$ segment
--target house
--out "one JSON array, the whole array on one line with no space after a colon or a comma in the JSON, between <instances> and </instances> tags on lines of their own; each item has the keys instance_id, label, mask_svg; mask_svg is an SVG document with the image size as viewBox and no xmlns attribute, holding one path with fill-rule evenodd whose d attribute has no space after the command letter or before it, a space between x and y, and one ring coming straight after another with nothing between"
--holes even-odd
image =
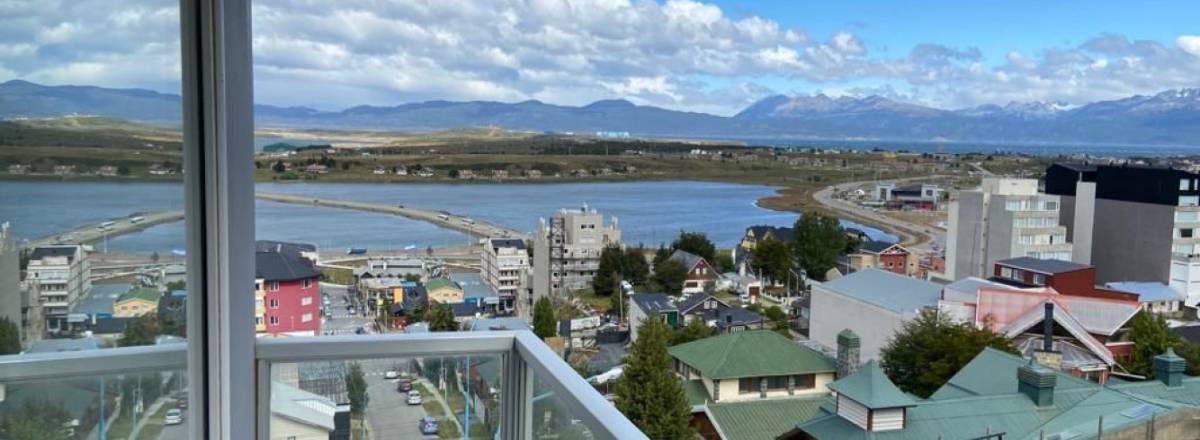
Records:
<instances>
[{"instance_id":1,"label":"house","mask_svg":"<svg viewBox=\"0 0 1200 440\"><path fill-rule=\"evenodd\" d=\"M509 177L509 173L508 170L502 169L492 169L491 172L491 176L496 179L504 179Z\"/></svg>"},{"instance_id":2,"label":"house","mask_svg":"<svg viewBox=\"0 0 1200 440\"><path fill-rule=\"evenodd\" d=\"M913 319L925 308L936 307L941 296L942 286L928 281L920 280L873 268L868 268L825 283L813 283L809 309L810 329L810 339L824 346L835 347L839 333L848 328L861 337L861 355L864 360L877 359L880 351L891 337L908 321Z\"/></svg>"},{"instance_id":3,"label":"house","mask_svg":"<svg viewBox=\"0 0 1200 440\"><path fill-rule=\"evenodd\" d=\"M160 292L156 289L143 287L134 287L118 296L113 305L113 316L125 318L130 317L137 317L157 312L159 301L162 296Z\"/></svg>"},{"instance_id":4,"label":"house","mask_svg":"<svg viewBox=\"0 0 1200 440\"><path fill-rule=\"evenodd\" d=\"M399 257L370 257L364 266L356 267L353 271L354 276L360 281L371 278L390 278L421 277L425 275L426 271L426 267L425 262L417 258Z\"/></svg>"},{"instance_id":5,"label":"house","mask_svg":"<svg viewBox=\"0 0 1200 440\"><path fill-rule=\"evenodd\" d=\"M901 209L936 210L945 191L935 184L924 184L901 186L897 186L895 182L882 182L878 184L872 196L874 201L881 202L887 209Z\"/></svg>"},{"instance_id":6,"label":"house","mask_svg":"<svg viewBox=\"0 0 1200 440\"><path fill-rule=\"evenodd\" d=\"M1143 310L1153 313L1172 313L1179 312L1187 298L1183 293L1170 286L1160 282L1109 282L1104 285L1114 290L1133 293L1138 295L1138 300Z\"/></svg>"},{"instance_id":7,"label":"house","mask_svg":"<svg viewBox=\"0 0 1200 440\"><path fill-rule=\"evenodd\" d=\"M464 291L462 287L450 279L442 278L435 278L430 280L425 284L428 300L443 304L455 304L464 302Z\"/></svg>"},{"instance_id":8,"label":"house","mask_svg":"<svg viewBox=\"0 0 1200 440\"><path fill-rule=\"evenodd\" d=\"M973 359L927 399L916 399L900 391L873 362L851 375L829 385L837 393L828 398L820 413L779 438L789 440L832 440L855 439L892 440L964 439L1093 439L1102 425L1105 439L1164 438L1187 438L1200 429L1196 396L1200 394L1200 378L1183 376L1185 361L1170 351L1154 358L1155 380L1101 385L1077 378L1019 357L986 347Z\"/></svg>"},{"instance_id":9,"label":"house","mask_svg":"<svg viewBox=\"0 0 1200 440\"><path fill-rule=\"evenodd\" d=\"M835 367L825 356L772 331L759 330L724 334L670 347L673 369L682 382L693 413L693 424L703 437L714 439L772 439L788 431L798 423L815 415L829 391L827 387L834 379Z\"/></svg>"},{"instance_id":10,"label":"house","mask_svg":"<svg viewBox=\"0 0 1200 440\"><path fill-rule=\"evenodd\" d=\"M319 164L311 164L305 167L304 171L309 173L324 174L328 172L329 167L325 165Z\"/></svg>"},{"instance_id":11,"label":"house","mask_svg":"<svg viewBox=\"0 0 1200 440\"><path fill-rule=\"evenodd\" d=\"M387 175L389 172L389 170L385 168L376 168L373 172L374 175Z\"/></svg>"},{"instance_id":12,"label":"house","mask_svg":"<svg viewBox=\"0 0 1200 440\"><path fill-rule=\"evenodd\" d=\"M456 171L456 178L465 180L472 179L476 177L474 170L465 169L461 169Z\"/></svg>"},{"instance_id":13,"label":"house","mask_svg":"<svg viewBox=\"0 0 1200 440\"><path fill-rule=\"evenodd\" d=\"M770 239L787 242L793 241L794 236L794 232L792 228L786 227L780 227L765 225L757 225L747 228L737 248L749 251L754 250L757 243L763 240Z\"/></svg>"},{"instance_id":14,"label":"house","mask_svg":"<svg viewBox=\"0 0 1200 440\"><path fill-rule=\"evenodd\" d=\"M682 293L686 294L701 293L712 289L720 277L718 272L712 267L708 261L701 257L685 251L676 249L668 259L680 264L687 269L687 273L683 286Z\"/></svg>"},{"instance_id":15,"label":"house","mask_svg":"<svg viewBox=\"0 0 1200 440\"><path fill-rule=\"evenodd\" d=\"M847 255L847 266L851 272L871 267L907 276L915 275L918 269L918 256L899 244L873 240L863 243L857 252Z\"/></svg>"},{"instance_id":16,"label":"house","mask_svg":"<svg viewBox=\"0 0 1200 440\"><path fill-rule=\"evenodd\" d=\"M524 176L533 179L540 178L544 175L541 170L534 169L524 170Z\"/></svg>"},{"instance_id":17,"label":"house","mask_svg":"<svg viewBox=\"0 0 1200 440\"><path fill-rule=\"evenodd\" d=\"M14 164L8 166L8 174L17 175L22 175L30 173L32 171L32 167L30 165L20 164Z\"/></svg>"},{"instance_id":18,"label":"house","mask_svg":"<svg viewBox=\"0 0 1200 440\"><path fill-rule=\"evenodd\" d=\"M315 336L319 332L321 299L320 274L313 261L303 256L302 250L306 245L291 245L258 243L255 256L256 330L260 333L276 335L282 334Z\"/></svg>"},{"instance_id":19,"label":"house","mask_svg":"<svg viewBox=\"0 0 1200 440\"><path fill-rule=\"evenodd\" d=\"M109 165L105 165L97 168L96 174L100 176L111 177L116 177L119 173L118 167Z\"/></svg>"},{"instance_id":20,"label":"house","mask_svg":"<svg viewBox=\"0 0 1200 440\"><path fill-rule=\"evenodd\" d=\"M670 296L658 293L645 293L628 295L629 306L630 342L637 341L638 329L646 319L659 319L666 323L669 328L678 328L681 324L679 311Z\"/></svg>"},{"instance_id":21,"label":"house","mask_svg":"<svg viewBox=\"0 0 1200 440\"><path fill-rule=\"evenodd\" d=\"M74 175L76 170L76 165L55 165L53 168L53 175L65 176Z\"/></svg>"},{"instance_id":22,"label":"house","mask_svg":"<svg viewBox=\"0 0 1200 440\"><path fill-rule=\"evenodd\" d=\"M476 272L467 273L460 272L448 274L448 279L459 286L462 290L462 302L473 302L482 308L489 311L497 311L500 306L500 297L498 292L489 285L485 283L480 273Z\"/></svg>"},{"instance_id":23,"label":"house","mask_svg":"<svg viewBox=\"0 0 1200 440\"><path fill-rule=\"evenodd\" d=\"M710 327L716 328L721 333L760 329L763 327L764 318L753 311L740 307L733 306L709 294L694 294L678 302L676 307L683 318L683 326L697 318Z\"/></svg>"}]
</instances>

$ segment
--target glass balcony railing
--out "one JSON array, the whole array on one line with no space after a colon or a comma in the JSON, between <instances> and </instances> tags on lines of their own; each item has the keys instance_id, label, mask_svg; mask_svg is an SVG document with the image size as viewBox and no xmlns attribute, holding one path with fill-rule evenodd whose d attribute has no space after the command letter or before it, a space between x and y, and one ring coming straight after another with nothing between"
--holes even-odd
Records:
<instances>
[{"instance_id":1,"label":"glass balcony railing","mask_svg":"<svg viewBox=\"0 0 1200 440\"><path fill-rule=\"evenodd\" d=\"M491 439L564 438L637 439L645 436L531 332L429 333L263 339L256 341L256 366L245 365L256 374L258 439L339 438L380 439L433 437ZM188 438L189 427L186 343L152 346L0 356L0 409L6 421L23 420L38 438L108 438L157 439Z\"/></svg>"}]
</instances>

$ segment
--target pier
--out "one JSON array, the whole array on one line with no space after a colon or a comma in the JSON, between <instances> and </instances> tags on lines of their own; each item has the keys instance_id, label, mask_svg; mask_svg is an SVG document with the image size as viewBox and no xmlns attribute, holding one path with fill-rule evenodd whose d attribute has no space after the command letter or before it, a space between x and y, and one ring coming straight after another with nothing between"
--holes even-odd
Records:
<instances>
[{"instance_id":1,"label":"pier","mask_svg":"<svg viewBox=\"0 0 1200 440\"><path fill-rule=\"evenodd\" d=\"M101 223L79 227L73 230L37 239L24 243L23 247L32 249L36 247L61 243L76 243L91 244L109 238L141 231L156 225L178 221L184 219L184 210L173 210L142 214L138 213L123 217L117 218Z\"/></svg>"},{"instance_id":2,"label":"pier","mask_svg":"<svg viewBox=\"0 0 1200 440\"><path fill-rule=\"evenodd\" d=\"M528 239L527 234L510 228L442 211L408 207L401 205L391 205L319 198L315 197L267 193L256 193L256 197L262 200L284 203L337 208L402 216L410 219L428 222L437 226L462 232L478 237L511 238Z\"/></svg>"}]
</instances>

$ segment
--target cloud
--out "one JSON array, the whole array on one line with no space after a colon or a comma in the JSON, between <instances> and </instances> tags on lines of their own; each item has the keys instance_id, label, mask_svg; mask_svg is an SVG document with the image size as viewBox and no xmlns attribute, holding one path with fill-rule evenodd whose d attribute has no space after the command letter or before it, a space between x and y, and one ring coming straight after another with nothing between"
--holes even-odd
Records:
<instances>
[{"instance_id":1,"label":"cloud","mask_svg":"<svg viewBox=\"0 0 1200 440\"><path fill-rule=\"evenodd\" d=\"M1103 33L1077 46L1048 46L1041 49L985 54L971 42L930 42L916 45L899 57L871 51L888 43L864 39L857 24L828 35L818 35L760 16L734 17L717 5L695 0L439 0L314 2L310 0L257 0L253 2L256 100L265 103L335 109L361 104L386 105L435 99L516 101L530 99L576 106L611 97L676 109L731 114L771 92L766 83L787 89L830 90L852 95L874 94L941 107L961 107L1018 100L1058 100L1077 103L1200 85L1200 35L1181 35L1172 42L1132 40L1118 33ZM177 2L169 0L0 1L0 79L19 78L56 84L91 84L176 92L180 76Z\"/></svg>"}]
</instances>

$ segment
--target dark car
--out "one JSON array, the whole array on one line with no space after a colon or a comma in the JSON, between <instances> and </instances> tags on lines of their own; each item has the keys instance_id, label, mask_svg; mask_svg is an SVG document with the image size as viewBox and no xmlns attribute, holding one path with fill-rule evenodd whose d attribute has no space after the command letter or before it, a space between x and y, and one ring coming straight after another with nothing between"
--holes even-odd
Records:
<instances>
[{"instance_id":1,"label":"dark car","mask_svg":"<svg viewBox=\"0 0 1200 440\"><path fill-rule=\"evenodd\" d=\"M412 383L411 379L400 379L397 386L397 390L400 392L405 393L412 390Z\"/></svg>"},{"instance_id":2,"label":"dark car","mask_svg":"<svg viewBox=\"0 0 1200 440\"><path fill-rule=\"evenodd\" d=\"M427 417L422 418L420 425L420 430L423 435L436 435L438 432L438 425L437 420L429 416L425 416Z\"/></svg>"}]
</instances>

